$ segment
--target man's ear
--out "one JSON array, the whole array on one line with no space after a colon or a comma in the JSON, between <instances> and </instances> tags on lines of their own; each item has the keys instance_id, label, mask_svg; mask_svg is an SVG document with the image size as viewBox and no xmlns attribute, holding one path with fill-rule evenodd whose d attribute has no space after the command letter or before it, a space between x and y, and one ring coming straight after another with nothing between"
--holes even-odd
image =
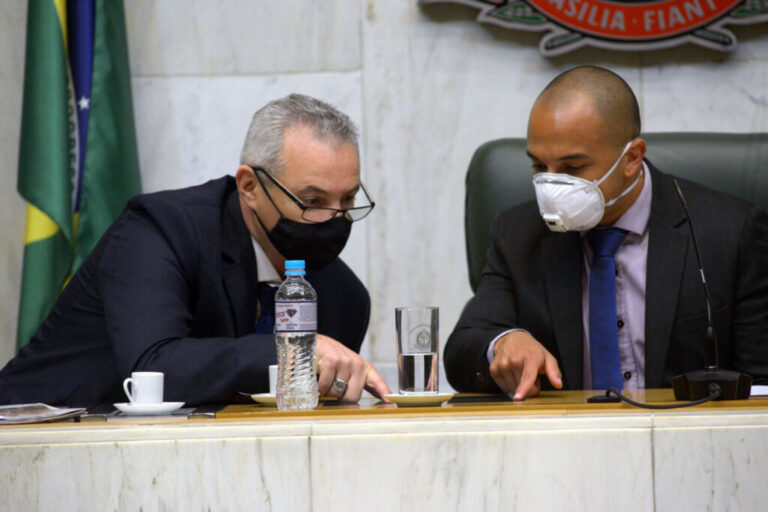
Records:
<instances>
[{"instance_id":1,"label":"man's ear","mask_svg":"<svg viewBox=\"0 0 768 512\"><path fill-rule=\"evenodd\" d=\"M258 188L259 190L259 181L253 169L246 165L241 165L236 172L235 177L239 194L247 201L251 201L255 202Z\"/></svg>"},{"instance_id":2,"label":"man's ear","mask_svg":"<svg viewBox=\"0 0 768 512\"><path fill-rule=\"evenodd\" d=\"M645 141L641 138L637 138L632 143L626 153L627 160L627 164L624 169L624 174L626 178L634 177L638 171L639 172L642 167L642 163L647 149Z\"/></svg>"}]
</instances>

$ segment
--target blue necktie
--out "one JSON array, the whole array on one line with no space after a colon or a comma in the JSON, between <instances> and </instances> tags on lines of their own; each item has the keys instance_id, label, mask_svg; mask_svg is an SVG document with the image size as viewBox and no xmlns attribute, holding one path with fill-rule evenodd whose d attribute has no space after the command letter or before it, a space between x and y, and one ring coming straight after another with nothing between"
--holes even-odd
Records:
<instances>
[{"instance_id":1,"label":"blue necktie","mask_svg":"<svg viewBox=\"0 0 768 512\"><path fill-rule=\"evenodd\" d=\"M586 236L593 252L589 284L589 319L590 353L592 384L592 389L601 389L614 388L620 391L623 387L618 340L616 297L616 271L614 255L627 234L624 230L613 228L609 229L593 229Z\"/></svg>"},{"instance_id":2,"label":"blue necktie","mask_svg":"<svg viewBox=\"0 0 768 512\"><path fill-rule=\"evenodd\" d=\"M260 315L257 321L254 332L257 334L270 334L274 331L275 316L275 295L277 288L270 286L265 283L259 283L257 292L260 310Z\"/></svg>"}]
</instances>

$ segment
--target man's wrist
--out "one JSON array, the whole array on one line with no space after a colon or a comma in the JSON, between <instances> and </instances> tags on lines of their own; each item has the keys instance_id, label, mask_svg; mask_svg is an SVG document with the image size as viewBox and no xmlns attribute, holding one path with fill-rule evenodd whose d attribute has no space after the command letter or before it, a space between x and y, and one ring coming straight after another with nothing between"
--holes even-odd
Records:
<instances>
[{"instance_id":1,"label":"man's wrist","mask_svg":"<svg viewBox=\"0 0 768 512\"><path fill-rule=\"evenodd\" d=\"M503 337L510 333L518 331L524 332L530 334L527 330L520 328L514 328L503 332L498 335L491 341L487 350L486 356L489 364L492 364L495 354L495 347L497 342Z\"/></svg>"}]
</instances>

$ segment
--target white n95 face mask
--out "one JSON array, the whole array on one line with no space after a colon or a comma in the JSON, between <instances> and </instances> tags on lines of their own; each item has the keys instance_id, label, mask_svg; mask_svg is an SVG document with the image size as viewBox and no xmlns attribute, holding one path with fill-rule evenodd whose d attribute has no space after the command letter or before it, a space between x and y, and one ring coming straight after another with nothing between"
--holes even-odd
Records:
<instances>
[{"instance_id":1,"label":"white n95 face mask","mask_svg":"<svg viewBox=\"0 0 768 512\"><path fill-rule=\"evenodd\" d=\"M559 232L574 231L585 231L591 229L597 225L603 217L605 208L610 206L630 192L640 179L643 171L639 172L635 181L618 196L606 203L599 185L613 173L633 141L630 141L624 148L621 154L607 173L600 180L592 181L570 175L544 172L534 174L533 183L540 212L546 224L550 230Z\"/></svg>"}]
</instances>

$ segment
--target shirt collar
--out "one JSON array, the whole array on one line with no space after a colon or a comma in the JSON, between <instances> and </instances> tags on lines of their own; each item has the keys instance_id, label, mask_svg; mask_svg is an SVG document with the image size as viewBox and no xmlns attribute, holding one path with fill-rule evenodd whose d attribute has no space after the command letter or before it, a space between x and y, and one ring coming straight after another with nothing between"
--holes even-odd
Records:
<instances>
[{"instance_id":1,"label":"shirt collar","mask_svg":"<svg viewBox=\"0 0 768 512\"><path fill-rule=\"evenodd\" d=\"M613 227L620 228L637 235L643 235L647 228L650 215L651 203L651 174L645 161L642 162L644 177L643 188L637 199L627 211L614 223Z\"/></svg>"},{"instance_id":2,"label":"shirt collar","mask_svg":"<svg viewBox=\"0 0 768 512\"><path fill-rule=\"evenodd\" d=\"M257 268L259 282L265 282L268 284L276 286L282 282L279 274L264 251L256 241L255 239L251 238L254 250Z\"/></svg>"}]
</instances>

